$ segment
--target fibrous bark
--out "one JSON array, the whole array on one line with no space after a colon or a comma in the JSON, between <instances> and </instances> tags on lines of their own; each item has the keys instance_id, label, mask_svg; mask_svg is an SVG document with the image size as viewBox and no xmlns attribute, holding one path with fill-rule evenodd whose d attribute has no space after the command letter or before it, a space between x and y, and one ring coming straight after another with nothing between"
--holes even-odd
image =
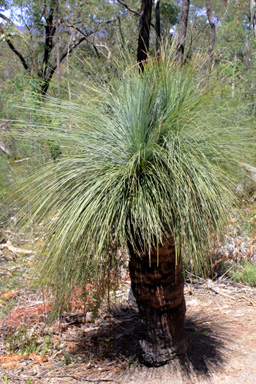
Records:
<instances>
[{"instance_id":1,"label":"fibrous bark","mask_svg":"<svg viewBox=\"0 0 256 384\"><path fill-rule=\"evenodd\" d=\"M170 236L165 242L156 249L152 250L150 255L146 252L140 252L140 254L134 252L131 246L129 247L130 257L130 261L129 265L132 289L134 295L138 306L140 316L145 332L144 339L140 341L142 356L143 360L147 365L156 366L162 365L167 363L175 357L186 353L188 345L184 330L185 303L184 294L184 283L180 261L176 263L175 256L175 247L173 238Z\"/></svg>"}]
</instances>

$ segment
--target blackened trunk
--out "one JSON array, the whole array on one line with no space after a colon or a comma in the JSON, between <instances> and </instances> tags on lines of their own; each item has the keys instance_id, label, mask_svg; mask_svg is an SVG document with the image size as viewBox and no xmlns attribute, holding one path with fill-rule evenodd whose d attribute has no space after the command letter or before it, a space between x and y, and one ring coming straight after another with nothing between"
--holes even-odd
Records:
<instances>
[{"instance_id":1,"label":"blackened trunk","mask_svg":"<svg viewBox=\"0 0 256 384\"><path fill-rule=\"evenodd\" d=\"M182 272L181 263L175 263L175 247L173 238L169 237L158 249L151 250L151 262L149 256L146 252L140 252L140 255L136 254L130 246L130 262L129 266L132 288L138 307L141 320L145 331L145 335L144 339L140 341L142 352L142 358L147 365L156 366L165 364L177 356L186 353L188 345L184 330L185 303L184 294L184 282Z\"/></svg>"},{"instance_id":2,"label":"blackened trunk","mask_svg":"<svg viewBox=\"0 0 256 384\"><path fill-rule=\"evenodd\" d=\"M138 46L137 59L138 64L139 62L140 70L144 71L144 61L147 59L148 55L149 46L150 32L151 17L152 11L152 0L142 0L141 15L140 17L139 32Z\"/></svg>"},{"instance_id":3,"label":"blackened trunk","mask_svg":"<svg viewBox=\"0 0 256 384\"><path fill-rule=\"evenodd\" d=\"M156 38L156 48L157 56L160 57L160 50L161 36L160 19L160 0L154 0L155 16L155 20L156 20L155 24Z\"/></svg>"}]
</instances>

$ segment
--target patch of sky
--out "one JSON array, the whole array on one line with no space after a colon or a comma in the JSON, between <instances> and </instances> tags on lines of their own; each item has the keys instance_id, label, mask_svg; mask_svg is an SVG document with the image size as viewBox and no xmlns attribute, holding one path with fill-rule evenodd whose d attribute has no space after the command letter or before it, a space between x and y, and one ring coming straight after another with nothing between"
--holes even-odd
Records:
<instances>
[{"instance_id":1,"label":"patch of sky","mask_svg":"<svg viewBox=\"0 0 256 384\"><path fill-rule=\"evenodd\" d=\"M22 25L21 20L21 11L18 7L14 7L11 9L1 11L2 14L6 16L6 17L14 22L16 26L20 26Z\"/></svg>"},{"instance_id":2,"label":"patch of sky","mask_svg":"<svg viewBox=\"0 0 256 384\"><path fill-rule=\"evenodd\" d=\"M192 3L190 7L190 12L192 11L196 17L201 18L199 17L204 17L207 19L205 20L204 18L204 22L206 22L206 24L209 24L209 19L208 21L206 9L205 7L199 8L195 7ZM215 25L220 25L221 23L219 19L212 12L212 18ZM189 21L192 22L192 20ZM200 23L199 24L200 26Z\"/></svg>"}]
</instances>

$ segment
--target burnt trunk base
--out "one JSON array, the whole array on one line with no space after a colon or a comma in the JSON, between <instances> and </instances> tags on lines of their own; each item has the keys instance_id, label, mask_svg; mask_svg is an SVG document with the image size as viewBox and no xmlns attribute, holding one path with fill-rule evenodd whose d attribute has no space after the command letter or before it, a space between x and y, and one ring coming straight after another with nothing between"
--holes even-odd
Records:
<instances>
[{"instance_id":1,"label":"burnt trunk base","mask_svg":"<svg viewBox=\"0 0 256 384\"><path fill-rule=\"evenodd\" d=\"M182 272L181 263L175 263L175 247L173 238L169 237L163 245L159 246L158 250L151 251L151 262L148 254L142 252L138 255L130 248L130 261L129 265L132 289L134 295L138 306L140 316L145 333L144 339L140 341L143 362L147 365L154 366L164 365L174 358L187 352L188 344L184 329L184 318L186 309L184 295L184 282Z\"/></svg>"}]
</instances>

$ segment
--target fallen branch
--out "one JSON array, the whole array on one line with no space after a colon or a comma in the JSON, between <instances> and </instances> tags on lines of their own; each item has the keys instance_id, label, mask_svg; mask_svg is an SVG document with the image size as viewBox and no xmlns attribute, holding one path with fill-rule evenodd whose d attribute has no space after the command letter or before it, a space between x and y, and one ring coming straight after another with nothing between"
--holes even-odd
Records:
<instances>
[{"instance_id":1,"label":"fallen branch","mask_svg":"<svg viewBox=\"0 0 256 384\"><path fill-rule=\"evenodd\" d=\"M63 378L67 377L72 378L77 380L81 380L82 379L86 382L115 382L116 380L104 378L95 379L83 378L79 376L73 375L56 375L54 376L47 376L44 378Z\"/></svg>"},{"instance_id":2,"label":"fallen branch","mask_svg":"<svg viewBox=\"0 0 256 384\"><path fill-rule=\"evenodd\" d=\"M215 283L209 279L207 280L195 275L192 273L188 271L186 271L187 274L196 278L195 281L197 283L204 286L219 295L226 297L230 299L235 300L243 299L250 303L250 305L254 305L256 304L249 299L244 296L242 297L235 296L234 293L229 291L233 296L230 295L222 291L224 290L219 286L216 286L220 283L219 282ZM221 277L222 277L226 274L224 273ZM193 283L194 285L196 284L194 283ZM229 269L230 270L232 267Z\"/></svg>"},{"instance_id":3,"label":"fallen branch","mask_svg":"<svg viewBox=\"0 0 256 384\"><path fill-rule=\"evenodd\" d=\"M255 303L247 297L243 296L242 295L239 299L238 297L238 300L245 300L247 303L248 304L252 306L255 306Z\"/></svg>"},{"instance_id":4,"label":"fallen branch","mask_svg":"<svg viewBox=\"0 0 256 384\"><path fill-rule=\"evenodd\" d=\"M30 160L30 158L24 158L22 159L13 161L16 163L17 163Z\"/></svg>"},{"instance_id":5,"label":"fallen branch","mask_svg":"<svg viewBox=\"0 0 256 384\"><path fill-rule=\"evenodd\" d=\"M5 373L3 377L6 381L6 379L9 380L13 380L11 381L15 380L22 381L29 379L31 379L31 376L25 375L23 375L19 376L8 373ZM37 378L39 378L38 376Z\"/></svg>"},{"instance_id":6,"label":"fallen branch","mask_svg":"<svg viewBox=\"0 0 256 384\"><path fill-rule=\"evenodd\" d=\"M221 295L222 296L226 297L233 300L237 300L237 298L229 295L223 292L222 291L219 287L214 287L213 284L212 285L210 281L208 281L207 284L207 288L208 288L214 292Z\"/></svg>"},{"instance_id":7,"label":"fallen branch","mask_svg":"<svg viewBox=\"0 0 256 384\"><path fill-rule=\"evenodd\" d=\"M33 254L33 251L31 250L27 250L13 246L10 241L6 241L8 242L4 244L0 244L0 249L2 249L6 248L17 256L19 256L21 254Z\"/></svg>"},{"instance_id":8,"label":"fallen branch","mask_svg":"<svg viewBox=\"0 0 256 384\"><path fill-rule=\"evenodd\" d=\"M232 265L223 275L219 277L218 281L222 281L221 280L224 276L228 274L228 272L236 265Z\"/></svg>"},{"instance_id":9,"label":"fallen branch","mask_svg":"<svg viewBox=\"0 0 256 384\"><path fill-rule=\"evenodd\" d=\"M86 382L96 382L94 383L101 382L116 382L116 380L112 379L103 378L95 379L83 378L80 376L74 375L70 374L72 375L56 375L50 376L46 375L42 375L34 376L33 374L33 379L40 379L44 378L45 379L64 378L70 378L81 381L82 380ZM7 379L14 380L23 381L29 379L31 379L31 376L25 375L21 375L19 376L8 373L6 373L5 376Z\"/></svg>"}]
</instances>

